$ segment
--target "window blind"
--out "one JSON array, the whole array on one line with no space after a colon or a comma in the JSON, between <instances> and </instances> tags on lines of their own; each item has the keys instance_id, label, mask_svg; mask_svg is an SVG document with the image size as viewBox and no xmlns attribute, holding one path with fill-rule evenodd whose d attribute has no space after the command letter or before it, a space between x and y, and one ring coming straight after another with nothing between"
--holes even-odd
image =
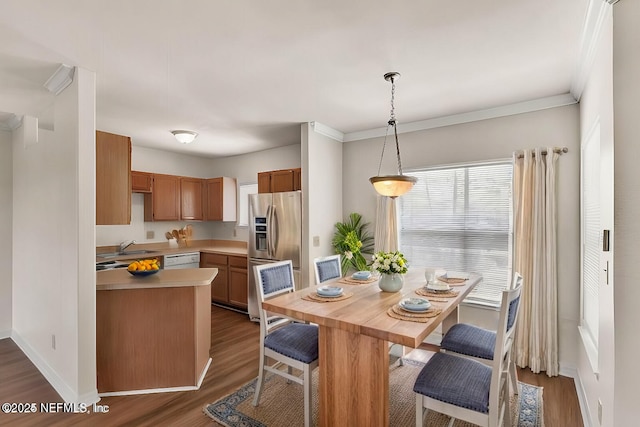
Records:
<instances>
[{"instance_id":1,"label":"window blind","mask_svg":"<svg viewBox=\"0 0 640 427\"><path fill-rule=\"evenodd\" d=\"M586 328L595 347L598 348L599 324L599 299L600 263L600 190L600 142L599 137L600 131L599 125L583 147L582 164L582 253L582 282L581 286L582 300L582 326Z\"/></svg>"},{"instance_id":2,"label":"window blind","mask_svg":"<svg viewBox=\"0 0 640 427\"><path fill-rule=\"evenodd\" d=\"M412 267L433 267L462 272L477 272L483 276L483 282L470 293L465 301L484 305L499 306L501 297L501 291L507 287L511 276L511 247L512 165L510 161L495 163L440 168L409 172L405 174L417 177L418 181L410 192L399 198L400 224L400 247Z\"/></svg>"}]
</instances>

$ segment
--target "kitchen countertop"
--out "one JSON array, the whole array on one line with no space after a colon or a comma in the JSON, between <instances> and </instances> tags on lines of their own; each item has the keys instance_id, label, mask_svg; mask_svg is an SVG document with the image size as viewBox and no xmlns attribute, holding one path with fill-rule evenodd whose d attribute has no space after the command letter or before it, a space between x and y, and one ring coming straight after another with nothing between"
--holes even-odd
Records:
<instances>
[{"instance_id":1,"label":"kitchen countertop","mask_svg":"<svg viewBox=\"0 0 640 427\"><path fill-rule=\"evenodd\" d=\"M96 272L96 290L100 291L107 290L134 289L146 289L180 287L189 287L210 285L212 281L218 273L218 268L195 268L191 269L160 270L157 274L146 276L133 276L125 269L116 269L100 271Z\"/></svg>"},{"instance_id":2,"label":"kitchen countertop","mask_svg":"<svg viewBox=\"0 0 640 427\"><path fill-rule=\"evenodd\" d=\"M167 243L160 243L140 244L132 245L127 249L132 251L144 249L154 251L153 253L124 255L105 258L96 256L96 262L129 260L151 258L174 254L194 252L214 253L218 254L236 256L247 256L248 252L247 247L247 243L242 241L218 240L193 240L187 245L181 244L179 247L171 246ZM98 255L101 252L105 253L117 251L117 247L97 248Z\"/></svg>"}]
</instances>

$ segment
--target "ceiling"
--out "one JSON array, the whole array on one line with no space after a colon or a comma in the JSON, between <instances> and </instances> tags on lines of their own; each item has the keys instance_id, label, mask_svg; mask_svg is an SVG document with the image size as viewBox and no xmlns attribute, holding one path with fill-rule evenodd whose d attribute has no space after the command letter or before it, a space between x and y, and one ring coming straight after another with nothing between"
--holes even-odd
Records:
<instances>
[{"instance_id":1,"label":"ceiling","mask_svg":"<svg viewBox=\"0 0 640 427\"><path fill-rule=\"evenodd\" d=\"M580 60L581 38L589 0L473 0L439 1L430 0L362 1L326 0L154 0L141 1L119 0L3 0L0 30L0 122L10 122L12 114L38 116L41 127L52 127L53 97L42 85L62 63L96 71L96 121L100 130L131 136L134 145L212 157L236 155L300 142L300 122L316 121L345 134L384 127L389 117L391 85L382 78L388 70L402 73L396 85L396 116L400 124L497 107L569 93ZM172 129L187 129L200 133L194 143L181 146L170 133Z\"/></svg>"}]
</instances>

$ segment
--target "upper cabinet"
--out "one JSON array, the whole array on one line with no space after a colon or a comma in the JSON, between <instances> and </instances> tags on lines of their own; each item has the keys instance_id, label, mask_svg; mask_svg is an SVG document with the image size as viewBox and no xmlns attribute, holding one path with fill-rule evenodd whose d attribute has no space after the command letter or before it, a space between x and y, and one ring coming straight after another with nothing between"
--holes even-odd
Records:
<instances>
[{"instance_id":1,"label":"upper cabinet","mask_svg":"<svg viewBox=\"0 0 640 427\"><path fill-rule=\"evenodd\" d=\"M155 174L133 171L131 176L136 178L137 184L133 184L132 191L144 193L144 221L176 221L180 220L209 221L236 221L236 179L225 177L206 179L160 174ZM146 181L147 175L149 180L148 185Z\"/></svg>"},{"instance_id":2,"label":"upper cabinet","mask_svg":"<svg viewBox=\"0 0 640 427\"><path fill-rule=\"evenodd\" d=\"M181 219L186 220L203 220L204 217L203 212L203 179L182 177L181 180Z\"/></svg>"},{"instance_id":3,"label":"upper cabinet","mask_svg":"<svg viewBox=\"0 0 640 427\"><path fill-rule=\"evenodd\" d=\"M145 172L131 171L131 191L138 193L150 193L152 190L152 184L153 174Z\"/></svg>"},{"instance_id":4,"label":"upper cabinet","mask_svg":"<svg viewBox=\"0 0 640 427\"><path fill-rule=\"evenodd\" d=\"M292 191L301 190L301 168L296 168L294 169L288 169L263 172L258 173L258 193L270 193Z\"/></svg>"},{"instance_id":5,"label":"upper cabinet","mask_svg":"<svg viewBox=\"0 0 640 427\"><path fill-rule=\"evenodd\" d=\"M236 221L237 217L236 212L236 197L237 191L235 179L227 177L205 179L205 220L214 221Z\"/></svg>"},{"instance_id":6,"label":"upper cabinet","mask_svg":"<svg viewBox=\"0 0 640 427\"><path fill-rule=\"evenodd\" d=\"M130 137L123 136L100 131L96 131L96 225L129 225L131 220L131 142Z\"/></svg>"},{"instance_id":7,"label":"upper cabinet","mask_svg":"<svg viewBox=\"0 0 640 427\"><path fill-rule=\"evenodd\" d=\"M144 195L144 221L175 221L180 220L181 207L180 192L181 188L180 181L180 177L171 175L153 174L153 178L152 185L153 191Z\"/></svg>"}]
</instances>

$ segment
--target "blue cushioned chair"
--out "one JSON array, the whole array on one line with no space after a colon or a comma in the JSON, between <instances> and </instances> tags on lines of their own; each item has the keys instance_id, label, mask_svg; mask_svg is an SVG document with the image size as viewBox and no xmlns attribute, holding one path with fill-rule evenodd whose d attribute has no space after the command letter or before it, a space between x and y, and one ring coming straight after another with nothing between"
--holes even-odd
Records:
<instances>
[{"instance_id":1,"label":"blue cushioned chair","mask_svg":"<svg viewBox=\"0 0 640 427\"><path fill-rule=\"evenodd\" d=\"M314 264L316 283L318 285L326 281L333 279L342 277L341 266L341 257L338 253L337 255L335 255L317 258L314 259Z\"/></svg>"},{"instance_id":2,"label":"blue cushioned chair","mask_svg":"<svg viewBox=\"0 0 640 427\"><path fill-rule=\"evenodd\" d=\"M499 322L497 332L495 336L492 365L488 366L478 361L441 352L435 354L422 369L415 382L414 389L416 396L416 426L422 427L425 413L424 408L433 410L449 416L482 426L491 427L500 426L504 421L504 426L510 427L509 397L510 395L509 376L510 354L522 285L503 291Z\"/></svg>"},{"instance_id":3,"label":"blue cushioned chair","mask_svg":"<svg viewBox=\"0 0 640 427\"><path fill-rule=\"evenodd\" d=\"M259 375L254 396L253 405L258 406L266 371L280 375L303 386L304 390L304 423L305 427L311 426L311 398L312 388L311 373L318 365L318 327L314 325L297 323L290 319L272 315L262 308L262 302L266 299L294 291L293 269L291 260L272 263L254 266L254 271L261 312L260 321L261 340ZM292 375L292 368L300 369L303 373L302 378ZM269 365L267 357L275 361L274 365ZM287 365L287 370L277 369L283 365Z\"/></svg>"},{"instance_id":4,"label":"blue cushioned chair","mask_svg":"<svg viewBox=\"0 0 640 427\"><path fill-rule=\"evenodd\" d=\"M451 353L459 356L471 358L490 366L493 361L493 355L496 339L496 332L488 330L472 325L462 323L455 325L449 329L443 338L441 344L441 351ZM515 362L515 358L512 358L509 369L511 385L515 394L518 394L518 389L517 370ZM521 287L523 279L521 275L516 272L510 286L512 288Z\"/></svg>"}]
</instances>

